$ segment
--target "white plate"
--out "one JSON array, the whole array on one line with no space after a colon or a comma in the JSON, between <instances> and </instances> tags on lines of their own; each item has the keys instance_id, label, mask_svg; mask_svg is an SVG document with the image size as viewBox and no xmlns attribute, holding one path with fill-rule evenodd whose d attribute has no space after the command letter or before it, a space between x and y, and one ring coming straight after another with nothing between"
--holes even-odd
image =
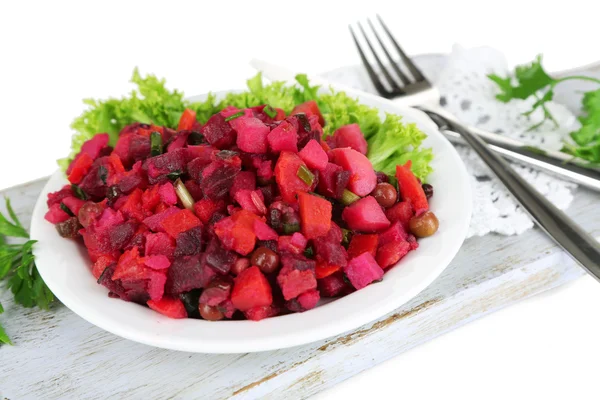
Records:
<instances>
[{"instance_id":1,"label":"white plate","mask_svg":"<svg viewBox=\"0 0 600 400\"><path fill-rule=\"evenodd\" d=\"M36 263L40 273L50 289L67 307L94 325L127 339L158 347L185 351L209 353L231 353L254 352L284 348L309 343L349 331L389 313L415 296L431 283L446 267L456 254L465 238L471 214L472 199L467 172L455 149L438 131L433 123L419 111L408 108L401 108L382 99L359 97L363 103L381 110L402 115L407 123L413 122L428 135L425 145L432 148L435 156L433 163L434 171L429 179L435 191L430 204L440 222L440 230L431 237L420 241L420 247L408 255L386 273L383 281L309 311L266 319L259 322L247 321L225 321L213 322L191 319L176 320L165 317L143 306L108 297L106 288L97 284L90 271L90 262L83 246L74 241L61 238L52 224L44 220L47 194L60 189L67 181L59 170L52 176L39 197L32 216L31 237L39 242L33 247Z\"/></svg>"}]
</instances>

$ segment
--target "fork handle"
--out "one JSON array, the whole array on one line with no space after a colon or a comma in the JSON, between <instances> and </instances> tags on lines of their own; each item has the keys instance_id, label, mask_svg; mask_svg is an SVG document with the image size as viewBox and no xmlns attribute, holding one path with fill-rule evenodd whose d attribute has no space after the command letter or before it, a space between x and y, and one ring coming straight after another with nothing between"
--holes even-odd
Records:
<instances>
[{"instance_id":1,"label":"fork handle","mask_svg":"<svg viewBox=\"0 0 600 400\"><path fill-rule=\"evenodd\" d=\"M509 191L540 227L590 274L600 281L600 245L593 237L586 232L564 213L556 207L530 185L519 175L510 166L506 161L492 151L481 138L474 134L465 126L456 121L449 119L430 109L420 108L436 123L441 130L448 130L460 134L464 139L499 178Z\"/></svg>"}]
</instances>

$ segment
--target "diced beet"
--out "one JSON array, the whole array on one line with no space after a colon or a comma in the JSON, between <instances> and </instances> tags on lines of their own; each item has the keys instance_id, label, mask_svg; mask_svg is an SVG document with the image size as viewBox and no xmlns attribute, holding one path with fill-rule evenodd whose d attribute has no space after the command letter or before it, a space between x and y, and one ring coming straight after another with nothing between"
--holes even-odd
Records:
<instances>
[{"instance_id":1,"label":"diced beet","mask_svg":"<svg viewBox=\"0 0 600 400\"><path fill-rule=\"evenodd\" d=\"M171 207L163 211L153 215L145 219L144 219L143 223L150 229L155 232L163 230L161 226L162 221L171 216L179 212L181 210L176 207Z\"/></svg>"},{"instance_id":2,"label":"diced beet","mask_svg":"<svg viewBox=\"0 0 600 400\"><path fill-rule=\"evenodd\" d=\"M354 123L354 124L345 125L337 129L334 134L334 138L337 148L342 148L349 147L355 150L364 155L368 154L367 153L367 141L362 133L358 124Z\"/></svg>"},{"instance_id":3,"label":"diced beet","mask_svg":"<svg viewBox=\"0 0 600 400\"><path fill-rule=\"evenodd\" d=\"M328 157L327 155L321 146L315 139L309 141L303 149L298 153L301 158L306 164L309 168L318 170L323 171L326 167L328 163Z\"/></svg>"},{"instance_id":4,"label":"diced beet","mask_svg":"<svg viewBox=\"0 0 600 400\"><path fill-rule=\"evenodd\" d=\"M215 148L207 144L202 144L200 145L189 145L185 148L184 155L185 160L188 164L192 161L198 159L198 164L207 164L212 161L212 157L217 151Z\"/></svg>"},{"instance_id":5,"label":"diced beet","mask_svg":"<svg viewBox=\"0 0 600 400\"><path fill-rule=\"evenodd\" d=\"M137 226L137 230L129 241L127 242L123 248L123 250L130 250L135 247L136 247L141 254L145 254L145 240L147 233L148 235L148 230L146 226L142 224Z\"/></svg>"},{"instance_id":6,"label":"diced beet","mask_svg":"<svg viewBox=\"0 0 600 400\"><path fill-rule=\"evenodd\" d=\"M116 268L116 263L112 263L105 268L99 277L97 282L109 290L109 297L115 297L120 298L125 301L130 301L124 292L126 292L119 280L112 280L112 277Z\"/></svg>"},{"instance_id":7,"label":"diced beet","mask_svg":"<svg viewBox=\"0 0 600 400\"><path fill-rule=\"evenodd\" d=\"M277 240L279 236L278 236L277 232L270 227L263 221L260 219L255 219L254 222L253 229L256 236L259 240Z\"/></svg>"},{"instance_id":8,"label":"diced beet","mask_svg":"<svg viewBox=\"0 0 600 400\"><path fill-rule=\"evenodd\" d=\"M162 185L160 185L159 191L159 195L162 202L168 205L173 205L177 204L177 196L172 183L171 182L167 182Z\"/></svg>"},{"instance_id":9,"label":"diced beet","mask_svg":"<svg viewBox=\"0 0 600 400\"><path fill-rule=\"evenodd\" d=\"M325 122L317 104L314 100L311 100L306 102L299 105L295 106L290 115L294 115L299 113L303 113L307 115L314 115L318 117L318 121L321 126L325 126Z\"/></svg>"},{"instance_id":10,"label":"diced beet","mask_svg":"<svg viewBox=\"0 0 600 400\"><path fill-rule=\"evenodd\" d=\"M186 170L191 179L199 183L202 179L202 173L204 169L212 161L208 160L207 162L199 157L194 159L186 164Z\"/></svg>"},{"instance_id":11,"label":"diced beet","mask_svg":"<svg viewBox=\"0 0 600 400\"><path fill-rule=\"evenodd\" d=\"M244 312L245 317L249 320L254 321L259 321L263 319L275 316L279 314L279 308L272 305L269 306L254 307Z\"/></svg>"},{"instance_id":12,"label":"diced beet","mask_svg":"<svg viewBox=\"0 0 600 400\"><path fill-rule=\"evenodd\" d=\"M362 289L372 282L379 280L383 277L384 272L380 266L377 263L374 257L369 253L366 252L350 260L348 264L343 270L354 288L358 290Z\"/></svg>"},{"instance_id":13,"label":"diced beet","mask_svg":"<svg viewBox=\"0 0 600 400\"><path fill-rule=\"evenodd\" d=\"M333 156L334 163L339 165L346 171L352 172L348 185L348 189L359 196L365 196L372 192L377 183L377 178L371 163L366 156L350 148L337 148L330 151Z\"/></svg>"},{"instance_id":14,"label":"diced beet","mask_svg":"<svg viewBox=\"0 0 600 400\"><path fill-rule=\"evenodd\" d=\"M108 228L116 225L121 223L125 221L121 212L117 211L115 212L113 209L107 208L102 212L97 224L98 228Z\"/></svg>"},{"instance_id":15,"label":"diced beet","mask_svg":"<svg viewBox=\"0 0 600 400\"><path fill-rule=\"evenodd\" d=\"M152 270L148 272L147 292L151 300L157 301L163 298L164 293L164 289L166 282L166 274L164 270Z\"/></svg>"},{"instance_id":16,"label":"diced beet","mask_svg":"<svg viewBox=\"0 0 600 400\"><path fill-rule=\"evenodd\" d=\"M219 149L228 148L236 142L236 133L231 126L226 120L222 113L217 113L212 116L202 128L201 132L209 143L213 146Z\"/></svg>"},{"instance_id":17,"label":"diced beet","mask_svg":"<svg viewBox=\"0 0 600 400\"><path fill-rule=\"evenodd\" d=\"M195 181L190 179L190 180L185 181L184 185L192 197L194 201L197 201L203 198L203 193L200 185Z\"/></svg>"},{"instance_id":18,"label":"diced beet","mask_svg":"<svg viewBox=\"0 0 600 400\"><path fill-rule=\"evenodd\" d=\"M213 269L201 263L201 255L194 255L192 256L184 256L175 258L171 265L167 271L167 281L165 287L165 293L177 295L195 289L205 287L212 279L216 274Z\"/></svg>"},{"instance_id":19,"label":"diced beet","mask_svg":"<svg viewBox=\"0 0 600 400\"><path fill-rule=\"evenodd\" d=\"M320 299L320 294L318 290L310 290L303 293L297 297L296 301L300 308L298 311L301 312L309 310L315 308L318 303Z\"/></svg>"},{"instance_id":20,"label":"diced beet","mask_svg":"<svg viewBox=\"0 0 600 400\"><path fill-rule=\"evenodd\" d=\"M117 188L120 193L125 194L129 193L137 188L145 189L147 185L147 181L145 173L142 169L142 162L140 161L134 164L131 170L120 173L109 179L109 183Z\"/></svg>"},{"instance_id":21,"label":"diced beet","mask_svg":"<svg viewBox=\"0 0 600 400\"><path fill-rule=\"evenodd\" d=\"M205 256L205 260L206 264L222 275L228 274L231 269L235 263L237 258L235 254L231 251L227 250L220 245L219 241L213 238L208 245L206 251Z\"/></svg>"},{"instance_id":22,"label":"diced beet","mask_svg":"<svg viewBox=\"0 0 600 400\"><path fill-rule=\"evenodd\" d=\"M130 133L120 135L115 145L113 153L117 155L125 166L130 166L133 162L132 158L129 151L130 145L132 138L132 134Z\"/></svg>"},{"instance_id":23,"label":"diced beet","mask_svg":"<svg viewBox=\"0 0 600 400\"><path fill-rule=\"evenodd\" d=\"M222 312L226 318L232 318L235 312L237 311L230 298L221 303L217 306L218 310Z\"/></svg>"},{"instance_id":24,"label":"diced beet","mask_svg":"<svg viewBox=\"0 0 600 400\"><path fill-rule=\"evenodd\" d=\"M419 216L429 209L428 201L421 184L415 175L411 172L411 161L409 160L404 166L400 165L396 166L396 176L398 180L401 198L405 201L409 201L413 208L415 215Z\"/></svg>"},{"instance_id":25,"label":"diced beet","mask_svg":"<svg viewBox=\"0 0 600 400\"><path fill-rule=\"evenodd\" d=\"M237 133L237 146L243 151L250 153L255 153L259 154L266 153L268 149L267 136L269 133L269 129L262 121L257 118L240 117L233 120L230 123Z\"/></svg>"},{"instance_id":26,"label":"diced beet","mask_svg":"<svg viewBox=\"0 0 600 400\"><path fill-rule=\"evenodd\" d=\"M143 164L143 168L147 171L148 179L151 184L167 182L167 174L178 172L183 172L186 166L184 153L184 149L179 149L177 150L154 157L146 159Z\"/></svg>"},{"instance_id":27,"label":"diced beet","mask_svg":"<svg viewBox=\"0 0 600 400\"><path fill-rule=\"evenodd\" d=\"M270 132L267 137L270 148L272 152L277 153L283 151L287 151L297 153L298 151L297 143L298 139L297 129L293 125L286 121L282 121L279 125Z\"/></svg>"},{"instance_id":28,"label":"diced beet","mask_svg":"<svg viewBox=\"0 0 600 400\"><path fill-rule=\"evenodd\" d=\"M202 226L197 226L187 231L179 233L176 239L176 245L174 255L176 257L187 255L191 255L198 254L202 252Z\"/></svg>"},{"instance_id":29,"label":"diced beet","mask_svg":"<svg viewBox=\"0 0 600 400\"><path fill-rule=\"evenodd\" d=\"M295 232L290 236L280 236L278 239L278 250L281 254L287 252L298 255L303 253L306 247L308 242L306 238L299 232Z\"/></svg>"},{"instance_id":30,"label":"diced beet","mask_svg":"<svg viewBox=\"0 0 600 400\"><path fill-rule=\"evenodd\" d=\"M202 176L201 187L205 196L206 197L215 200L222 199L226 197L233 184L233 181L236 175L240 172L241 166L237 166L221 161L212 161L202 172Z\"/></svg>"},{"instance_id":31,"label":"diced beet","mask_svg":"<svg viewBox=\"0 0 600 400\"><path fill-rule=\"evenodd\" d=\"M176 319L187 318L187 312L183 303L179 298L171 297L164 297L158 301L154 300L149 300L147 303L148 307L170 318Z\"/></svg>"},{"instance_id":32,"label":"diced beet","mask_svg":"<svg viewBox=\"0 0 600 400\"><path fill-rule=\"evenodd\" d=\"M319 193L325 196L340 199L349 181L351 173L343 170L341 166L331 163L327 163L325 169L319 172L319 176L318 189Z\"/></svg>"},{"instance_id":33,"label":"diced beet","mask_svg":"<svg viewBox=\"0 0 600 400\"><path fill-rule=\"evenodd\" d=\"M60 190L56 192L50 193L47 196L47 207L49 208L54 204L60 204L64 198L73 196L74 195L71 189L71 185L64 185Z\"/></svg>"},{"instance_id":34,"label":"diced beet","mask_svg":"<svg viewBox=\"0 0 600 400\"><path fill-rule=\"evenodd\" d=\"M373 196L367 196L353 203L343 210L342 217L350 229L362 232L378 232L388 227L390 223L382 209Z\"/></svg>"},{"instance_id":35,"label":"diced beet","mask_svg":"<svg viewBox=\"0 0 600 400\"><path fill-rule=\"evenodd\" d=\"M81 147L81 152L87 153L93 160L99 157L102 149L108 145L109 137L108 133L100 133L94 135L90 140L85 141Z\"/></svg>"},{"instance_id":36,"label":"diced beet","mask_svg":"<svg viewBox=\"0 0 600 400\"><path fill-rule=\"evenodd\" d=\"M101 234L100 234L98 239L101 244L103 249L110 251L122 249L133 237L137 229L137 222L130 220L110 228Z\"/></svg>"},{"instance_id":37,"label":"diced beet","mask_svg":"<svg viewBox=\"0 0 600 400\"><path fill-rule=\"evenodd\" d=\"M61 208L59 203L54 203L48 210L45 215L45 219L53 224L57 224L65 221L69 219L70 215L63 210Z\"/></svg>"},{"instance_id":38,"label":"diced beet","mask_svg":"<svg viewBox=\"0 0 600 400\"><path fill-rule=\"evenodd\" d=\"M197 218L193 212L187 209L182 209L177 212L170 215L163 219L160 223L160 227L168 234L175 239L181 233L201 225L201 221Z\"/></svg>"},{"instance_id":39,"label":"diced beet","mask_svg":"<svg viewBox=\"0 0 600 400\"><path fill-rule=\"evenodd\" d=\"M343 233L341 229L336 223L332 221L330 229L325 238L326 241L332 242L340 245L343 239Z\"/></svg>"},{"instance_id":40,"label":"diced beet","mask_svg":"<svg viewBox=\"0 0 600 400\"><path fill-rule=\"evenodd\" d=\"M274 174L272 167L272 161L270 160L263 160L265 161L260 161L258 162L258 166L256 166L256 176L264 181L270 181Z\"/></svg>"},{"instance_id":41,"label":"diced beet","mask_svg":"<svg viewBox=\"0 0 600 400\"><path fill-rule=\"evenodd\" d=\"M136 134L132 134L129 146L129 153L130 157L134 162L144 160L150 155L151 145L149 137L144 136Z\"/></svg>"},{"instance_id":42,"label":"diced beet","mask_svg":"<svg viewBox=\"0 0 600 400\"><path fill-rule=\"evenodd\" d=\"M271 287L265 277L257 266L253 266L241 272L236 278L231 296L231 300L235 308L245 312L255 307L263 307L270 306L273 300Z\"/></svg>"},{"instance_id":43,"label":"diced beet","mask_svg":"<svg viewBox=\"0 0 600 400\"><path fill-rule=\"evenodd\" d=\"M266 214L267 209L264 203L263 193L259 190L254 190L242 189L237 191L234 197L235 200L243 209L258 215L262 215Z\"/></svg>"},{"instance_id":44,"label":"diced beet","mask_svg":"<svg viewBox=\"0 0 600 400\"><path fill-rule=\"evenodd\" d=\"M391 242L402 242L407 241L408 233L404 229L400 221L396 221L388 228L379 235L379 246L383 246Z\"/></svg>"},{"instance_id":45,"label":"diced beet","mask_svg":"<svg viewBox=\"0 0 600 400\"><path fill-rule=\"evenodd\" d=\"M342 267L346 266L347 264L348 257L346 249L340 244L329 240L323 240L320 238L313 241L313 245L316 255L319 260L325 261L331 265L336 265Z\"/></svg>"},{"instance_id":46,"label":"diced beet","mask_svg":"<svg viewBox=\"0 0 600 400\"><path fill-rule=\"evenodd\" d=\"M204 289L199 300L200 303L209 305L210 306L217 306L228 299L233 285L229 279L222 277L218 276L212 280L208 287Z\"/></svg>"},{"instance_id":47,"label":"diced beet","mask_svg":"<svg viewBox=\"0 0 600 400\"><path fill-rule=\"evenodd\" d=\"M186 144L191 131L187 130L180 130L174 137L170 142L167 147L167 152L172 152L178 149L182 149ZM187 151L183 153L187 155Z\"/></svg>"},{"instance_id":48,"label":"diced beet","mask_svg":"<svg viewBox=\"0 0 600 400\"><path fill-rule=\"evenodd\" d=\"M315 262L298 256L292 256L286 255L281 258L281 261L283 266L277 277L277 282L281 289L285 300L289 300L296 297L302 293L308 290L316 289L317 284L315 274Z\"/></svg>"},{"instance_id":49,"label":"diced beet","mask_svg":"<svg viewBox=\"0 0 600 400\"><path fill-rule=\"evenodd\" d=\"M320 293L323 297L333 297L337 296L348 289L348 286L344 279L343 273L341 271L318 280L318 286Z\"/></svg>"},{"instance_id":50,"label":"diced beet","mask_svg":"<svg viewBox=\"0 0 600 400\"><path fill-rule=\"evenodd\" d=\"M352 238L349 245L347 253L349 258L354 258L360 255L365 252L369 253L375 257L377 253L377 251L379 240L379 236L376 234L355 234Z\"/></svg>"},{"instance_id":51,"label":"diced beet","mask_svg":"<svg viewBox=\"0 0 600 400\"><path fill-rule=\"evenodd\" d=\"M256 175L250 171L241 171L233 178L233 182L230 191L230 196L235 198L235 194L240 190L256 190Z\"/></svg>"},{"instance_id":52,"label":"diced beet","mask_svg":"<svg viewBox=\"0 0 600 400\"><path fill-rule=\"evenodd\" d=\"M301 219L301 226L302 232L307 239L313 239L327 234L331 226L332 208L332 204L324 198L313 195L307 193L299 192L298 197L299 210Z\"/></svg>"},{"instance_id":53,"label":"diced beet","mask_svg":"<svg viewBox=\"0 0 600 400\"><path fill-rule=\"evenodd\" d=\"M149 279L142 279L138 280L128 280L120 282L125 292L120 297L123 299L140 304L145 304L150 298L148 291ZM111 296L109 292L109 297Z\"/></svg>"},{"instance_id":54,"label":"diced beet","mask_svg":"<svg viewBox=\"0 0 600 400\"><path fill-rule=\"evenodd\" d=\"M410 202L406 201L402 201L397 203L385 211L386 217L392 222L400 221L405 231L409 231L409 224L410 220L414 215Z\"/></svg>"},{"instance_id":55,"label":"diced beet","mask_svg":"<svg viewBox=\"0 0 600 400\"><path fill-rule=\"evenodd\" d=\"M225 211L225 203L221 200L216 201L209 199L202 199L194 204L194 209L196 214L204 224L207 224L213 214L217 211Z\"/></svg>"},{"instance_id":56,"label":"diced beet","mask_svg":"<svg viewBox=\"0 0 600 400\"><path fill-rule=\"evenodd\" d=\"M383 245L378 249L376 258L377 262L381 268L387 268L395 264L411 250L411 247L409 243L405 241L393 241Z\"/></svg>"},{"instance_id":57,"label":"diced beet","mask_svg":"<svg viewBox=\"0 0 600 400\"><path fill-rule=\"evenodd\" d=\"M226 118L239 112L240 110L240 109L234 106L230 105L228 105L219 112Z\"/></svg>"},{"instance_id":58,"label":"diced beet","mask_svg":"<svg viewBox=\"0 0 600 400\"><path fill-rule=\"evenodd\" d=\"M159 255L163 255L172 260L174 253L175 249L175 245L173 239L163 232L157 233L150 233L146 235L145 245L145 249L144 253L146 256Z\"/></svg>"},{"instance_id":59,"label":"diced beet","mask_svg":"<svg viewBox=\"0 0 600 400\"><path fill-rule=\"evenodd\" d=\"M302 166L306 168L306 166L299 156L291 152L283 151L280 155L275 167L275 175L283 200L289 203L296 203L297 201L296 196L297 192L308 192L311 187L298 177L298 169Z\"/></svg>"},{"instance_id":60,"label":"diced beet","mask_svg":"<svg viewBox=\"0 0 600 400\"><path fill-rule=\"evenodd\" d=\"M157 270L165 269L169 268L171 264L169 260L166 256L162 255L152 255L150 256L144 257L144 264L148 267Z\"/></svg>"}]
</instances>

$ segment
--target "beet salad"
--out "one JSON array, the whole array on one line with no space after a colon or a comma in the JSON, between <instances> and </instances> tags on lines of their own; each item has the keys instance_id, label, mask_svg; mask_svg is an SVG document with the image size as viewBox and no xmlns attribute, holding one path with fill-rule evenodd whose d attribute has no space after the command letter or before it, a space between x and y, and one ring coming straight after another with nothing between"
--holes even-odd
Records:
<instances>
[{"instance_id":1,"label":"beet salad","mask_svg":"<svg viewBox=\"0 0 600 400\"><path fill-rule=\"evenodd\" d=\"M411 161L396 166L394 176L376 171L367 157L368 145L358 124L342 125L324 140L325 121L315 100L296 106L291 112L265 105L242 109L229 106L211 116L204 124L197 121L196 112L189 108L182 113L177 129L134 122L121 130L114 146L109 146L109 135L100 133L85 142L66 171L70 184L48 195L46 220L54 224L62 237L83 241L89 255L92 274L113 298L139 303L171 318L236 319L254 320L313 309L322 297L341 297L384 279L384 273L410 252L418 249L418 238L434 235L439 223L427 204L434 188L421 182L411 171Z\"/></svg>"}]
</instances>

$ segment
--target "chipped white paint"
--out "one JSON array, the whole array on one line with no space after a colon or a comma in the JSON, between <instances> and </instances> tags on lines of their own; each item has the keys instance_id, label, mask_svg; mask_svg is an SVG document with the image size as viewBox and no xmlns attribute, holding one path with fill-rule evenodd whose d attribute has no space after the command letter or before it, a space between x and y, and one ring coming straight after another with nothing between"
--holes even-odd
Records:
<instances>
[{"instance_id":1,"label":"chipped white paint","mask_svg":"<svg viewBox=\"0 0 600 400\"><path fill-rule=\"evenodd\" d=\"M0 317L16 346L0 346L0 399L99 399L114 398L147 399L151 398L206 399L304 398L350 377L359 372L468 322L526 297L565 283L582 275L581 270L537 229L516 237L490 236L468 239L454 261L433 284L405 306L373 323L331 339L290 349L252 354L220 355L196 354L157 349L116 337L88 323L58 303L51 312L23 309L14 305L6 293L1 296L7 312ZM600 224L600 214L592 211L598 195L581 190L568 213L597 237ZM11 198L18 214L26 225L35 200L45 181L37 181L3 192Z\"/></svg>"}]
</instances>

